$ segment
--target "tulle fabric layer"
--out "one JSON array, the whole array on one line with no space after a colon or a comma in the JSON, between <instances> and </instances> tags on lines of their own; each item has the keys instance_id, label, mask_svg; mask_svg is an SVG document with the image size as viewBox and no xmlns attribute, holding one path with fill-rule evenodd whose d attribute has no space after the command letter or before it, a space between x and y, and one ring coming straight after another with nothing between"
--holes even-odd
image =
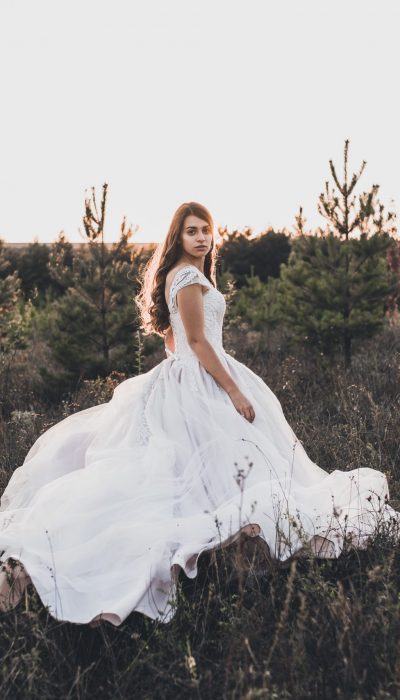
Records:
<instances>
[{"instance_id":1,"label":"tulle fabric layer","mask_svg":"<svg viewBox=\"0 0 400 700\"><path fill-rule=\"evenodd\" d=\"M147 373L126 380L117 387L110 401L69 416L42 434L31 447L23 464L14 471L0 502L0 558L14 557L23 563L42 600L55 618L84 624L100 617L117 626L134 610L167 623L174 616L177 572L180 566L190 578L196 577L198 558L203 551L228 544L246 524L257 524L271 557L284 562L306 550L313 538L321 537L325 545L318 556L337 557L342 550L345 539L350 539L356 547L364 547L379 523L400 517L386 502L389 496L386 475L370 468L327 472L311 461L284 416L279 400L260 377L223 350L220 359L254 406L256 417L252 424L240 415L227 395L198 361L182 361L171 355Z\"/></svg>"}]
</instances>

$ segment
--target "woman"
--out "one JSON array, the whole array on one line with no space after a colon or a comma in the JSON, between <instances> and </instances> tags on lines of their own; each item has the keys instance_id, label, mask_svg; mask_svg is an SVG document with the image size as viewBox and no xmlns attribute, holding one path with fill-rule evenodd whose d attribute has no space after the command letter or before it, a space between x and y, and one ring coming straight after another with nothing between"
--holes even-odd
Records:
<instances>
[{"instance_id":1,"label":"woman","mask_svg":"<svg viewBox=\"0 0 400 700\"><path fill-rule=\"evenodd\" d=\"M194 201L178 207L166 238L146 266L137 302L144 332L164 335L167 357L147 373L127 379L117 386L110 401L70 415L38 437L23 462L14 472L0 501L0 554L5 565L0 584L3 610L16 606L28 582L32 583L51 614L58 619L95 625L104 619L117 626L134 610L167 623L173 616L177 581L180 568L191 578L196 576L199 553L233 542L241 533L262 538L269 556L286 564L293 557L310 553L322 557L338 557L346 540L357 547L365 547L379 522L397 520L400 514L389 507L386 475L369 467L328 473L311 461L286 420L279 400L259 376L224 350L221 334L226 301L215 285L215 250L212 219L206 208Z\"/></svg>"}]
</instances>

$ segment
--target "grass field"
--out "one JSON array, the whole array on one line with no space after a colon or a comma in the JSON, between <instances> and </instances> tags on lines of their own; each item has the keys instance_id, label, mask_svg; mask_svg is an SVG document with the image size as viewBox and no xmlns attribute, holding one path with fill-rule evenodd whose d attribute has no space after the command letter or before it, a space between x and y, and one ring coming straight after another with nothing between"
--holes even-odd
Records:
<instances>
[{"instance_id":1,"label":"grass field","mask_svg":"<svg viewBox=\"0 0 400 700\"><path fill-rule=\"evenodd\" d=\"M158 698L235 698L239 699L305 698L388 699L400 696L400 548L392 532L379 532L367 550L348 549L337 560L303 559L284 567L268 561L260 539L244 537L229 547L200 556L198 577L190 581L181 573L175 618L166 625L133 612L118 629L106 622L97 628L56 621L46 611L32 586L15 609L0 616L1 645L0 689L2 698ZM344 371L339 360L335 366L318 368L305 356L252 356L242 341L235 355L262 376L281 401L286 416L311 458L328 471L369 466L383 471L388 477L392 506L400 510L400 442L399 437L400 381L400 331L390 330L356 348L351 371ZM13 470L20 463L36 436L69 411L108 399L113 384L106 381L85 385L66 403L45 414L42 407L29 405L30 414L16 413L1 424L1 491ZM16 401L19 412L24 407Z\"/></svg>"}]
</instances>

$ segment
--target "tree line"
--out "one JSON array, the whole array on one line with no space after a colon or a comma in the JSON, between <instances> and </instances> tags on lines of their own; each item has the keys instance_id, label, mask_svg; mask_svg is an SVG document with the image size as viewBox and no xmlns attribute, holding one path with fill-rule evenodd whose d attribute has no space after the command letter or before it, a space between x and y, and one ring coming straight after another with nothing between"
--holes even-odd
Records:
<instances>
[{"instance_id":1,"label":"tree line","mask_svg":"<svg viewBox=\"0 0 400 700\"><path fill-rule=\"evenodd\" d=\"M317 356L321 354L331 358L341 355L346 368L351 366L354 341L370 337L388 324L397 324L400 289L400 250L394 212L387 211L379 199L379 185L357 195L355 191L366 165L364 160L358 172L348 176L348 140L344 146L343 176L339 177L333 162L329 161L331 180L318 198L318 210L327 221L324 229L308 230L301 206L292 230L275 231L271 228L257 235L249 228L243 231L219 229L217 276L220 289L229 293L229 314L235 325L265 333L267 352L269 335L275 328L284 328L291 346L301 345ZM49 347L57 369L41 366L40 373L49 388L68 390L82 379L108 375L113 370L128 373L138 372L137 350L150 353L162 343L159 337L148 338L143 346L134 298L138 290L138 275L152 251L131 246L133 232L123 219L117 241L109 246L105 242L107 187L104 183L99 207L93 187L91 199L85 199L83 221L86 246L76 250L62 232L51 246L35 242L20 250L8 247L0 239L0 346L2 366L7 365L18 350L29 348L33 334L40 335Z\"/></svg>"}]
</instances>

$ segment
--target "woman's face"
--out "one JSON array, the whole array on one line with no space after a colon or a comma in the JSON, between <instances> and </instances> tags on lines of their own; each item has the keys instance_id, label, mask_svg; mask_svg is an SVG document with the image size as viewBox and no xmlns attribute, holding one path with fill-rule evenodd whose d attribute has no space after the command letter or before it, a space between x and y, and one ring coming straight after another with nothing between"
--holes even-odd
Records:
<instances>
[{"instance_id":1,"label":"woman's face","mask_svg":"<svg viewBox=\"0 0 400 700\"><path fill-rule=\"evenodd\" d=\"M194 215L190 215L185 218L183 229L181 235L181 242L183 251L186 255L198 259L202 257L204 258L211 248L213 237L212 231L208 223Z\"/></svg>"}]
</instances>

